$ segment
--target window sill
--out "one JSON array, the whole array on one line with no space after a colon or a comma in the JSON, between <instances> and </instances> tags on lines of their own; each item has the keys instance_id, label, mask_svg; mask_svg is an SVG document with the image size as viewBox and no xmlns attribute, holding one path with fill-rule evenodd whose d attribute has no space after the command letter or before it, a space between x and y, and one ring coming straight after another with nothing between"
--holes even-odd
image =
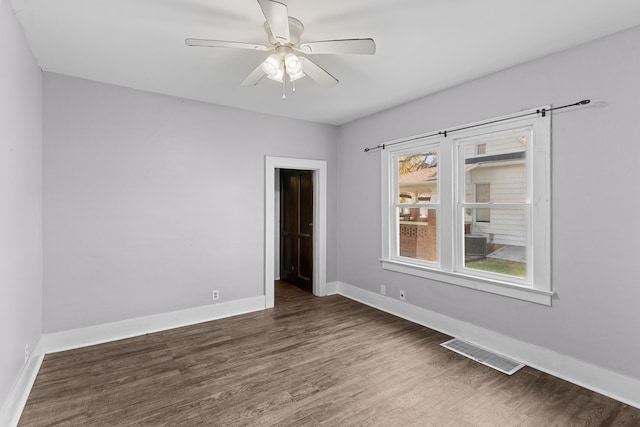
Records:
<instances>
[{"instance_id":1,"label":"window sill","mask_svg":"<svg viewBox=\"0 0 640 427\"><path fill-rule=\"evenodd\" d=\"M440 271L430 268L392 260L381 260L382 268L387 270L430 279L463 287L469 288L531 302L543 305L550 306L553 292L544 290L521 286L499 281L474 277L458 273Z\"/></svg>"}]
</instances>

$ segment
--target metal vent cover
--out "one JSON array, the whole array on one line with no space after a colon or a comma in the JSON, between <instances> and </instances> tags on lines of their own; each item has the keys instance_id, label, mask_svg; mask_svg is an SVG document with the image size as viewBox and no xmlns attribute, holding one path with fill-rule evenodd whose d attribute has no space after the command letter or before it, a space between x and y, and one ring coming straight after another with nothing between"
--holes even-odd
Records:
<instances>
[{"instance_id":1,"label":"metal vent cover","mask_svg":"<svg viewBox=\"0 0 640 427\"><path fill-rule=\"evenodd\" d=\"M508 375L511 375L526 365L505 357L462 340L455 338L441 344L441 346L478 362L487 366L495 369Z\"/></svg>"}]
</instances>

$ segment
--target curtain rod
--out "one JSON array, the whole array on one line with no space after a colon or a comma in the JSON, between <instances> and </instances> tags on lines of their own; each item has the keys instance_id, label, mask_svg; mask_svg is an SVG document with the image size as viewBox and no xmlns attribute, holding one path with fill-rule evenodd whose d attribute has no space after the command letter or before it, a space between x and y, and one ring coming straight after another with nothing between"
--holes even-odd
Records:
<instances>
[{"instance_id":1,"label":"curtain rod","mask_svg":"<svg viewBox=\"0 0 640 427\"><path fill-rule=\"evenodd\" d=\"M446 138L448 134L477 127L500 122L539 114L543 117L545 117L547 112L572 107L586 105L591 102L588 98L574 103L556 107L546 109L544 108L538 110L511 117L486 121L467 126L441 131L427 135L423 135L409 138L397 141L387 144L383 144L373 147L365 148L363 152L368 152L372 150L381 149L383 150L387 147L416 140L442 135Z\"/></svg>"}]
</instances>

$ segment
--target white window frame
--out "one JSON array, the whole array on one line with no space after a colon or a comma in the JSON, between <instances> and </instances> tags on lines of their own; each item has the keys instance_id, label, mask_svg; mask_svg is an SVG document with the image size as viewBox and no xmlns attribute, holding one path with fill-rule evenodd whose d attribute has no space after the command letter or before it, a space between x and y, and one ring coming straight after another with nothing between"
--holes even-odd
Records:
<instances>
[{"instance_id":1,"label":"white window frame","mask_svg":"<svg viewBox=\"0 0 640 427\"><path fill-rule=\"evenodd\" d=\"M492 119L488 125L481 122L462 125L466 130L431 136L433 133L387 142L382 152L382 253L381 264L383 269L402 273L550 306L553 294L551 284L551 131L550 114L541 115L534 112L548 110L550 106L546 106ZM464 241L464 220L463 207L480 205L476 203L464 203L464 168L461 147L473 140L479 141L503 133L510 133L516 130L525 132L532 137L526 151L528 198L526 202L529 221L527 227L527 280L522 280L465 268L463 263ZM395 213L398 199L398 175L396 158L403 153L411 153L434 148L438 149L438 200L433 205L437 207L438 262L434 263L398 256L398 217ZM482 206L500 207L498 204L489 203ZM420 207L429 207L433 204L420 204Z\"/></svg>"}]
</instances>

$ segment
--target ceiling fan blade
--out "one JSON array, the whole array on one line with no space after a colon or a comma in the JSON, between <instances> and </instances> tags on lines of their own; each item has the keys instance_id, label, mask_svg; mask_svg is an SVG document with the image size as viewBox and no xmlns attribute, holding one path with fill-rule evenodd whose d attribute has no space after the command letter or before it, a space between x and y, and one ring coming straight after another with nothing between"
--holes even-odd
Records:
<instances>
[{"instance_id":1,"label":"ceiling fan blade","mask_svg":"<svg viewBox=\"0 0 640 427\"><path fill-rule=\"evenodd\" d=\"M373 39L369 38L365 38L363 39L346 39L336 40L318 41L300 44L299 50L308 54L354 54L373 55L376 51L376 45Z\"/></svg>"},{"instance_id":2,"label":"ceiling fan blade","mask_svg":"<svg viewBox=\"0 0 640 427\"><path fill-rule=\"evenodd\" d=\"M303 62L303 72L313 80L321 86L326 87L330 87L336 85L338 82L338 80L322 68L307 58L303 57L298 58Z\"/></svg>"},{"instance_id":3,"label":"ceiling fan blade","mask_svg":"<svg viewBox=\"0 0 640 427\"><path fill-rule=\"evenodd\" d=\"M290 42L289 20L287 7L285 4L271 0L257 0L261 8L273 37L276 41L284 44Z\"/></svg>"},{"instance_id":4,"label":"ceiling fan blade","mask_svg":"<svg viewBox=\"0 0 640 427\"><path fill-rule=\"evenodd\" d=\"M255 86L266 75L262 69L262 62L242 81L241 85L244 86Z\"/></svg>"},{"instance_id":5,"label":"ceiling fan blade","mask_svg":"<svg viewBox=\"0 0 640 427\"><path fill-rule=\"evenodd\" d=\"M257 44L229 41L187 38L184 43L189 46L210 47L232 48L236 48L253 50L266 51L270 49L266 46Z\"/></svg>"}]
</instances>

